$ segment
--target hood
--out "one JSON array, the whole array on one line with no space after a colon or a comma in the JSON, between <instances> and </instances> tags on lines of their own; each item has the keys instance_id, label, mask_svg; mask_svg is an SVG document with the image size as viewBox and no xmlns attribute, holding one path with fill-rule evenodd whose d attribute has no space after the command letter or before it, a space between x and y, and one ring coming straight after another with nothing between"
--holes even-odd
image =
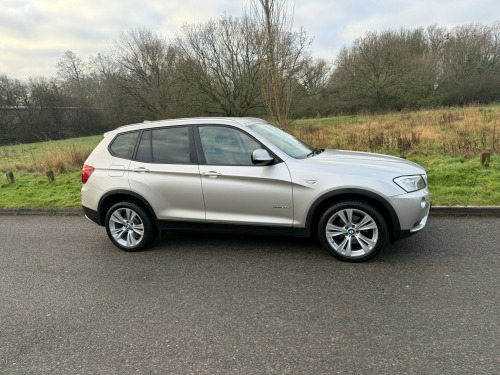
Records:
<instances>
[{"instance_id":1,"label":"hood","mask_svg":"<svg viewBox=\"0 0 500 375\"><path fill-rule=\"evenodd\" d=\"M386 155L374 153L352 151L340 150L328 150L328 149L320 154L309 158L307 160L312 163L331 164L340 165L351 168L354 167L363 167L371 169L375 169L384 170L399 175L424 174L426 173L424 168L417 164L402 158Z\"/></svg>"}]
</instances>

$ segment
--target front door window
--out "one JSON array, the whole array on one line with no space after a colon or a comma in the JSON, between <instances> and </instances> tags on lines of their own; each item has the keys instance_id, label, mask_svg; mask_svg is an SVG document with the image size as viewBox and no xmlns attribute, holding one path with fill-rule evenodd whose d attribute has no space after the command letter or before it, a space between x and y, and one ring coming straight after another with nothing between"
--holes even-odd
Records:
<instances>
[{"instance_id":1,"label":"front door window","mask_svg":"<svg viewBox=\"0 0 500 375\"><path fill-rule=\"evenodd\" d=\"M253 165L251 157L253 151L261 148L260 144L249 136L236 129L220 126L207 126L199 128L199 132L206 163L210 165Z\"/></svg>"}]
</instances>

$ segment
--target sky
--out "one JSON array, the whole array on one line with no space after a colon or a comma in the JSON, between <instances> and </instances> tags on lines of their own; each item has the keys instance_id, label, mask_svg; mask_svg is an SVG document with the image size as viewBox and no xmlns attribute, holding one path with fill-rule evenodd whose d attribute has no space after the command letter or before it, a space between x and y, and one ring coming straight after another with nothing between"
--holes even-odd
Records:
<instances>
[{"instance_id":1,"label":"sky","mask_svg":"<svg viewBox=\"0 0 500 375\"><path fill-rule=\"evenodd\" d=\"M0 74L23 80L37 76L57 76L56 63L68 49L85 60L111 47L121 33L134 28L146 27L168 39L173 39L183 24L201 23L225 15L240 16L250 0L56 0L0 0ZM301 0L289 0L289 4L294 7L294 28L303 27L312 39L311 51L313 56L324 58L332 62L342 46L349 45L356 39L362 37L368 32L392 29L425 27L433 24L450 28L471 23L490 24L500 20L500 0Z\"/></svg>"}]
</instances>

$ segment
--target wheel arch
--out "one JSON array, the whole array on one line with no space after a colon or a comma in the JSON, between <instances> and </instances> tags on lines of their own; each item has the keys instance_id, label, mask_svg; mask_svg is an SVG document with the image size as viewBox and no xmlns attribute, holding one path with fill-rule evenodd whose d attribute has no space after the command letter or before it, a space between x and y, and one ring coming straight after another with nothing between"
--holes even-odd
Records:
<instances>
[{"instance_id":1,"label":"wheel arch","mask_svg":"<svg viewBox=\"0 0 500 375\"><path fill-rule=\"evenodd\" d=\"M386 199L373 192L354 188L347 188L332 191L325 193L314 201L309 210L307 215L306 222L305 235L309 236L316 233L317 226L322 215L328 207L337 202L349 200L363 201L374 206L382 215L386 221L389 233L391 243L399 239L401 231L400 223L397 215L394 209Z\"/></svg>"},{"instance_id":2,"label":"wheel arch","mask_svg":"<svg viewBox=\"0 0 500 375\"><path fill-rule=\"evenodd\" d=\"M157 218L155 213L152 207L147 200L140 195L134 192L126 190L113 190L104 194L101 198L99 202L98 207L99 217L101 225L105 225L105 220L107 212L111 206L115 205L114 204L124 200L133 201L140 205L148 212L155 223L157 223Z\"/></svg>"}]
</instances>

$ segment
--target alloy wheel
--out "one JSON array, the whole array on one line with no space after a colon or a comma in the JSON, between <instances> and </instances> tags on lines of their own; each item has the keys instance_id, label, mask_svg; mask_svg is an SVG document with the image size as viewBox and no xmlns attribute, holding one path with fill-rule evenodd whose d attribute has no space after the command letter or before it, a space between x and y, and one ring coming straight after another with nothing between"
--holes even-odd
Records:
<instances>
[{"instance_id":1,"label":"alloy wheel","mask_svg":"<svg viewBox=\"0 0 500 375\"><path fill-rule=\"evenodd\" d=\"M124 207L122 207L113 211L108 222L109 231L114 241L115 241L120 245L126 248L134 248L140 244L144 237L144 224L140 215L132 209Z\"/></svg>"},{"instance_id":2,"label":"alloy wheel","mask_svg":"<svg viewBox=\"0 0 500 375\"><path fill-rule=\"evenodd\" d=\"M379 229L375 220L367 213L362 210L353 208L346 208L333 213L327 222L325 233L327 241L333 250L344 257L357 257L364 256L372 252L375 248L379 239Z\"/></svg>"}]
</instances>

